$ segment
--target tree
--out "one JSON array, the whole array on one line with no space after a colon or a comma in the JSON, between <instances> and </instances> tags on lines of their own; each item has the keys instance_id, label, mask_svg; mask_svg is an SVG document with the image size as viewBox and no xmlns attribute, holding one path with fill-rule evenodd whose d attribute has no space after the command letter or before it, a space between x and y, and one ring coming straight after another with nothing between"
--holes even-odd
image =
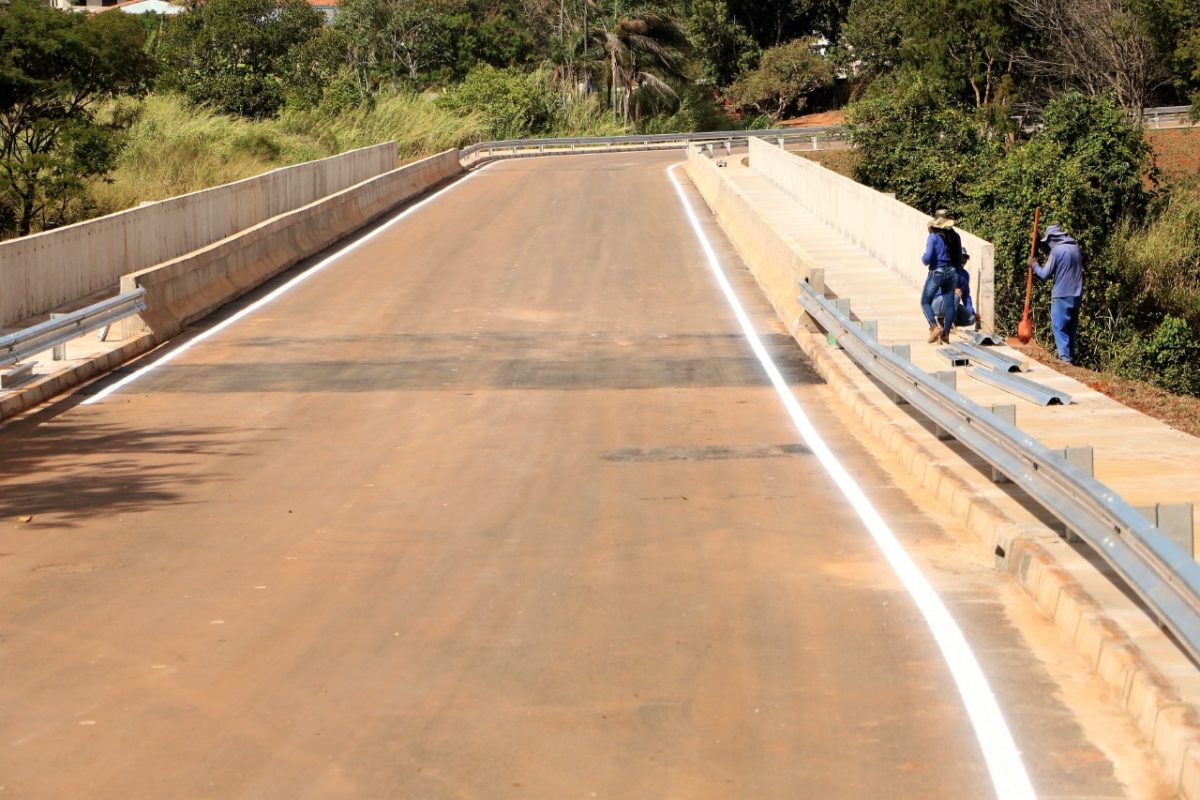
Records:
<instances>
[{"instance_id":1,"label":"tree","mask_svg":"<svg viewBox=\"0 0 1200 800\"><path fill-rule=\"evenodd\" d=\"M845 18L849 2L845 0L728 0L732 18L746 29L758 44L764 48L776 46L797 38L817 34L832 40L837 39L841 23Z\"/></svg>"},{"instance_id":2,"label":"tree","mask_svg":"<svg viewBox=\"0 0 1200 800\"><path fill-rule=\"evenodd\" d=\"M1072 89L1096 97L1112 93L1123 108L1139 117L1153 91L1169 82L1170 76L1153 38L1150 18L1128 0L1009 0L1018 17L1037 36L1037 45L1022 51L1018 62L1030 76L1042 83L1053 97Z\"/></svg>"},{"instance_id":3,"label":"tree","mask_svg":"<svg viewBox=\"0 0 1200 800\"><path fill-rule=\"evenodd\" d=\"M1013 16L1010 0L901 0L899 5L904 19L904 43L902 48L906 65L916 68L980 108L990 105L1006 78L1011 79L1017 49L1024 32Z\"/></svg>"},{"instance_id":4,"label":"tree","mask_svg":"<svg viewBox=\"0 0 1200 800\"><path fill-rule=\"evenodd\" d=\"M440 106L464 113L476 113L483 116L490 128L492 136L500 140L521 138L550 132L555 122L555 110L552 96L543 84L541 75L537 73L526 73L514 68L500 69L484 64L471 71L462 83L439 97L436 101Z\"/></svg>"},{"instance_id":5,"label":"tree","mask_svg":"<svg viewBox=\"0 0 1200 800\"><path fill-rule=\"evenodd\" d=\"M889 72L901 63L902 21L894 0L851 0L838 45L836 58L847 70L869 80Z\"/></svg>"},{"instance_id":6,"label":"tree","mask_svg":"<svg viewBox=\"0 0 1200 800\"><path fill-rule=\"evenodd\" d=\"M761 56L762 50L756 41L751 37L742 24L732 18L727 0L693 0L687 24L688 36L699 57L705 78L715 86L726 86L747 70L752 68Z\"/></svg>"},{"instance_id":7,"label":"tree","mask_svg":"<svg viewBox=\"0 0 1200 800\"><path fill-rule=\"evenodd\" d=\"M657 99L677 100L678 96L670 82L672 78L683 79L683 50L689 46L685 33L671 17L651 6L597 20L591 36L597 51L605 57L608 69L611 109L625 123L640 119L644 94L648 93Z\"/></svg>"},{"instance_id":8,"label":"tree","mask_svg":"<svg viewBox=\"0 0 1200 800\"><path fill-rule=\"evenodd\" d=\"M301 48L317 37L322 27L323 17L304 0L208 0L186 14L178 15L168 27L162 44L168 85L181 91L193 103L210 105L218 111L256 118L275 115L283 105Z\"/></svg>"},{"instance_id":9,"label":"tree","mask_svg":"<svg viewBox=\"0 0 1200 800\"><path fill-rule=\"evenodd\" d=\"M90 17L64 13L34 0L15 0L0 9L0 205L8 209L0 218L7 219L18 236L30 233L36 221L44 227L63 221L68 204L86 198L86 181L110 170L118 149L118 135L125 122L120 115L105 124L97 121L96 106L102 101L121 95L136 95L144 92L153 73L153 64L143 52L144 34L142 26L129 16L111 12Z\"/></svg>"},{"instance_id":10,"label":"tree","mask_svg":"<svg viewBox=\"0 0 1200 800\"><path fill-rule=\"evenodd\" d=\"M848 110L851 134L859 155L855 168L855 178L882 191L893 192L902 201L930 213L938 208L961 209L966 203L971 180L997 157L997 146L985 134L976 115L964 109L935 81L920 73L901 71L877 80L860 100L851 105Z\"/></svg>"},{"instance_id":11,"label":"tree","mask_svg":"<svg viewBox=\"0 0 1200 800\"><path fill-rule=\"evenodd\" d=\"M752 109L776 122L789 110L799 111L805 104L807 95L832 83L833 77L832 68L828 60L814 52L815 39L808 38L797 40L765 50L758 67L735 82L729 90L729 95L739 108Z\"/></svg>"}]
</instances>

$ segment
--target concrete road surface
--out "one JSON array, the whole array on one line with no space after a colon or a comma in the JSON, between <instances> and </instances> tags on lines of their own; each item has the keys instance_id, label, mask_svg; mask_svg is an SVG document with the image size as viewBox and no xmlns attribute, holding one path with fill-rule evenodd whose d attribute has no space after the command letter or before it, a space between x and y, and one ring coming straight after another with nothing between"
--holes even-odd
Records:
<instances>
[{"instance_id":1,"label":"concrete road surface","mask_svg":"<svg viewBox=\"0 0 1200 800\"><path fill-rule=\"evenodd\" d=\"M718 290L664 168L678 155L642 154L515 161L493 165L435 199L267 305L94 405L59 404L0 432L0 798L977 798L994 794L979 742L929 627L789 420ZM982 665L1042 797L1152 796L1160 791L1128 726L1109 713L1081 669L1004 581L973 560L867 453L829 407L835 401L774 317L702 205L697 205L737 292L798 399L943 596Z\"/></svg>"}]
</instances>

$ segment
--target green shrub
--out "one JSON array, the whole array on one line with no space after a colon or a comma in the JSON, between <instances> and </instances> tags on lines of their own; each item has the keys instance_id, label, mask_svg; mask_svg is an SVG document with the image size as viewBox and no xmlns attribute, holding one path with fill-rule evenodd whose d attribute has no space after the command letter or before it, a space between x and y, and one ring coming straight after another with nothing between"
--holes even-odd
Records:
<instances>
[{"instance_id":1,"label":"green shrub","mask_svg":"<svg viewBox=\"0 0 1200 800\"><path fill-rule=\"evenodd\" d=\"M1200 339L1184 320L1168 315L1146 340L1142 351L1143 377L1148 377L1163 388L1178 393L1200 394Z\"/></svg>"},{"instance_id":2,"label":"green shrub","mask_svg":"<svg viewBox=\"0 0 1200 800\"><path fill-rule=\"evenodd\" d=\"M556 96L549 90L541 73L527 73L511 68L499 69L486 64L472 70L462 83L440 96L436 103L439 107L462 114L476 113L483 118L491 139L514 139L547 134L554 129L556 121Z\"/></svg>"},{"instance_id":3,"label":"green shrub","mask_svg":"<svg viewBox=\"0 0 1200 800\"><path fill-rule=\"evenodd\" d=\"M942 207L957 211L967 203L969 185L982 172L988 169L999 153L996 146L983 135L981 125L974 115L955 105L942 91L923 76L915 74L894 74L874 82L864 97L848 108L850 134L860 155L854 170L856 179L880 190L895 193L900 200L929 213Z\"/></svg>"}]
</instances>

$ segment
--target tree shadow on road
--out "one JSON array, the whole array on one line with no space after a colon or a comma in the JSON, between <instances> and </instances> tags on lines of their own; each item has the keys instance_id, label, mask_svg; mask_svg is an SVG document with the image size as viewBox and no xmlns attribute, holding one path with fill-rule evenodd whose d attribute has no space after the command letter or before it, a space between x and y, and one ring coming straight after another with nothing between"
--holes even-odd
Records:
<instances>
[{"instance_id":1,"label":"tree shadow on road","mask_svg":"<svg viewBox=\"0 0 1200 800\"><path fill-rule=\"evenodd\" d=\"M77 527L98 516L140 511L161 504L176 504L183 501L182 485L194 477L195 457L206 455L235 455L224 436L229 429L190 430L177 427L168 429L105 423L92 419L73 421L63 416L42 424L21 424L0 432L0 520L12 522L25 517L34 518L25 524L41 527ZM225 475L206 473L206 480L225 480Z\"/></svg>"}]
</instances>

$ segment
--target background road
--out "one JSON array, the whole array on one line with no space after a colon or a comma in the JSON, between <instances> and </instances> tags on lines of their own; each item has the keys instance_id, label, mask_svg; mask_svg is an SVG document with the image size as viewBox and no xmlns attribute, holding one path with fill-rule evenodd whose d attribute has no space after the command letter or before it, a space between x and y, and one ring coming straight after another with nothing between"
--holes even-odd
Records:
<instances>
[{"instance_id":1,"label":"background road","mask_svg":"<svg viewBox=\"0 0 1200 800\"><path fill-rule=\"evenodd\" d=\"M0 779L4 798L987 797L992 789L973 732L933 640L907 595L795 432L715 287L663 168L678 156L643 154L516 161L494 165L365 244L281 298L96 405L52 408L0 431ZM999 578L959 555L943 530L909 500L827 407L833 401L709 220L735 286L802 403L939 588L981 659L1043 797L1113 797L1127 794L1130 767L1111 758L1120 731L1095 738L1096 722L1013 625Z\"/></svg>"}]
</instances>

